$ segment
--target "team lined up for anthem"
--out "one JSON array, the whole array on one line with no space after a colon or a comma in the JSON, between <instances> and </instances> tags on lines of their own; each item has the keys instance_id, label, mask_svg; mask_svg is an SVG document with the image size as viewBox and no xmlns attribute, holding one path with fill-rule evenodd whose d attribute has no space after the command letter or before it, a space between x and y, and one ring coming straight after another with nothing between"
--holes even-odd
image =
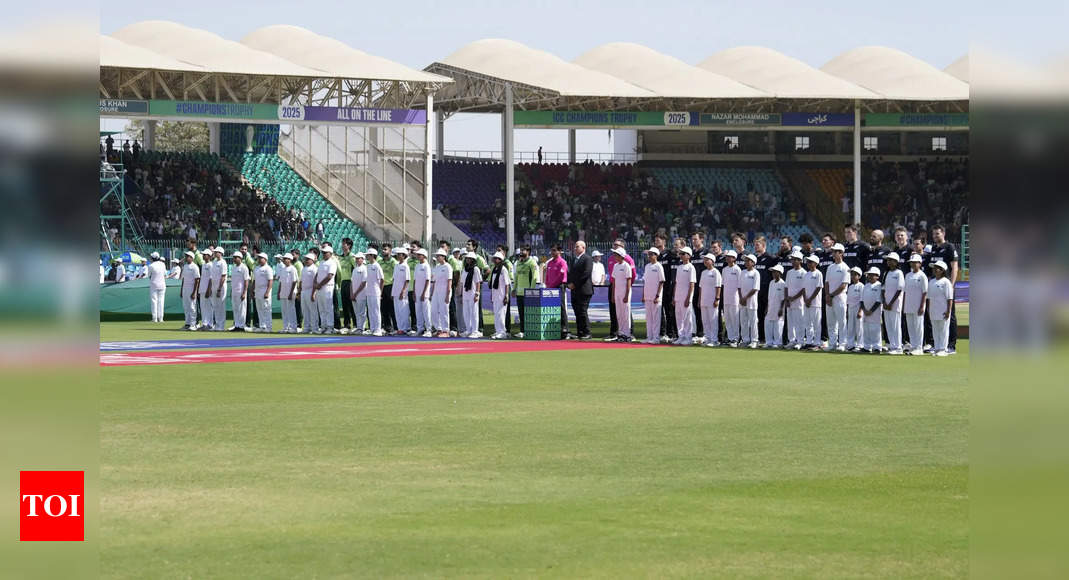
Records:
<instances>
[{"instance_id":1,"label":"team lined up for anthem","mask_svg":"<svg viewBox=\"0 0 1069 580\"><path fill-rule=\"evenodd\" d=\"M755 238L750 254L744 234L732 234L732 249L725 251L717 239L704 251L704 237L699 232L690 237L696 251L677 238L670 250L661 234L647 252L641 293L646 315L646 343L661 344L778 348L945 356L955 352L954 284L958 273L958 255L941 226L933 226L931 246L918 237L910 245L905 228L895 228L895 248L885 250L881 230L871 232L870 245L858 240L857 227L847 226L843 245L830 232L821 237L822 249L814 249L812 237L804 233L795 247L789 237L781 238L779 254L768 254L764 237ZM184 264L169 275L180 278L186 330L225 330L228 284L235 331L272 332L272 299L281 301L283 333L343 334L483 337L480 294L484 279L488 282L494 317L494 339L509 338L510 302L525 289L540 286L564 288L572 278L567 271L582 259L586 246L579 242L570 265L557 247L541 268L526 246L512 263L500 247L487 264L473 239L465 251L443 242L433 257L415 242L391 249L385 244L382 262L375 247L353 254L351 240L345 239L340 257L327 242L302 256L291 253L276 255L277 264L272 268L265 253L251 255L245 247L231 255L233 266L227 265L222 247L186 251ZM639 272L618 239L605 266L594 250L591 283L609 286L611 324L609 341L632 342L631 294ZM149 269L152 320L163 320L164 267L155 253ZM585 305L573 304L580 338L590 338ZM566 310L562 304L563 338L568 337ZM250 329L245 323L250 307L256 320Z\"/></svg>"}]
</instances>

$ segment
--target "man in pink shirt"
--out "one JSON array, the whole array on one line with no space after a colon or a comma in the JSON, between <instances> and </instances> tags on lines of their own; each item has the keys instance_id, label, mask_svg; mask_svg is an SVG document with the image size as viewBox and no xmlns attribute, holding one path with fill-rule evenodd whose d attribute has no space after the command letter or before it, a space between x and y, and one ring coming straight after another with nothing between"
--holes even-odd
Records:
<instances>
[{"instance_id":1,"label":"man in pink shirt","mask_svg":"<svg viewBox=\"0 0 1069 580\"><path fill-rule=\"evenodd\" d=\"M561 319L562 339L566 332L567 326L566 303L566 293L565 284L567 280L568 270L568 264L561 255L561 247L555 244L551 249L551 258L547 261L545 271L545 288L560 288L561 308Z\"/></svg>"}]
</instances>

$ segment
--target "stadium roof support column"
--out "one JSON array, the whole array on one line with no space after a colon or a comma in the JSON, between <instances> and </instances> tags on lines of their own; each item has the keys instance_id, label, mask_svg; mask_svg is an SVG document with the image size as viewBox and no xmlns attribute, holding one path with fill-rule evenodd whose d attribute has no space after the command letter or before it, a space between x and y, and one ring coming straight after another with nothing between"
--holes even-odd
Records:
<instances>
[{"instance_id":1,"label":"stadium roof support column","mask_svg":"<svg viewBox=\"0 0 1069 580\"><path fill-rule=\"evenodd\" d=\"M853 223L857 224L861 224L861 115L860 100L855 100L854 111L853 154L853 174L854 200Z\"/></svg>"},{"instance_id":2,"label":"stadium roof support column","mask_svg":"<svg viewBox=\"0 0 1069 580\"><path fill-rule=\"evenodd\" d=\"M576 163L576 129L568 129L568 161L571 165Z\"/></svg>"},{"instance_id":3,"label":"stadium roof support column","mask_svg":"<svg viewBox=\"0 0 1069 580\"><path fill-rule=\"evenodd\" d=\"M513 92L511 84L505 84L505 91L504 131L505 141L503 151L503 159L505 166L506 192L506 204L507 208L506 223L506 242L509 252L514 252L516 247L515 233L515 203L514 196L515 192L514 167L514 146Z\"/></svg>"},{"instance_id":4,"label":"stadium roof support column","mask_svg":"<svg viewBox=\"0 0 1069 580\"><path fill-rule=\"evenodd\" d=\"M155 132L157 121L150 119L145 121L143 133L142 145L145 150L155 150Z\"/></svg>"},{"instance_id":5,"label":"stadium roof support column","mask_svg":"<svg viewBox=\"0 0 1069 580\"><path fill-rule=\"evenodd\" d=\"M445 116L444 111L440 111L436 116L436 140L437 154L439 161L444 160L444 134Z\"/></svg>"},{"instance_id":6,"label":"stadium roof support column","mask_svg":"<svg viewBox=\"0 0 1069 580\"><path fill-rule=\"evenodd\" d=\"M432 229L433 217L432 213L433 203L432 187L433 165L432 132L434 123L433 94L430 90L426 94L426 121L424 154L425 152L424 177L424 243L428 246L433 243L433 233Z\"/></svg>"}]
</instances>

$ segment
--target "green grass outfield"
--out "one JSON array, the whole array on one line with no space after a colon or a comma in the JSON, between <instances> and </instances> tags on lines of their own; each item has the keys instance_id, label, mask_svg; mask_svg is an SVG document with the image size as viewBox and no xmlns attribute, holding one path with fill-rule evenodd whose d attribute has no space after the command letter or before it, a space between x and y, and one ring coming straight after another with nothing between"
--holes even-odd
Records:
<instances>
[{"instance_id":1,"label":"green grass outfield","mask_svg":"<svg viewBox=\"0 0 1069 580\"><path fill-rule=\"evenodd\" d=\"M612 577L964 577L968 574L967 407L968 342L960 342L958 356L923 358L671 347L502 354L101 368L102 572L105 577ZM203 337L143 323L101 323L101 340L141 340ZM204 339L240 335L205 332Z\"/></svg>"}]
</instances>

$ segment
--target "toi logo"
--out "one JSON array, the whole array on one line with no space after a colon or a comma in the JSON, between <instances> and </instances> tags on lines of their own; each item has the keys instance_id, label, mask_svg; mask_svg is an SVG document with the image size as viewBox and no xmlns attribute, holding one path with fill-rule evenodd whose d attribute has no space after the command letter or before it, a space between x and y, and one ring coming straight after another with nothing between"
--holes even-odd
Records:
<instances>
[{"instance_id":1,"label":"toi logo","mask_svg":"<svg viewBox=\"0 0 1069 580\"><path fill-rule=\"evenodd\" d=\"M84 541L84 471L20 471L20 541Z\"/></svg>"}]
</instances>

